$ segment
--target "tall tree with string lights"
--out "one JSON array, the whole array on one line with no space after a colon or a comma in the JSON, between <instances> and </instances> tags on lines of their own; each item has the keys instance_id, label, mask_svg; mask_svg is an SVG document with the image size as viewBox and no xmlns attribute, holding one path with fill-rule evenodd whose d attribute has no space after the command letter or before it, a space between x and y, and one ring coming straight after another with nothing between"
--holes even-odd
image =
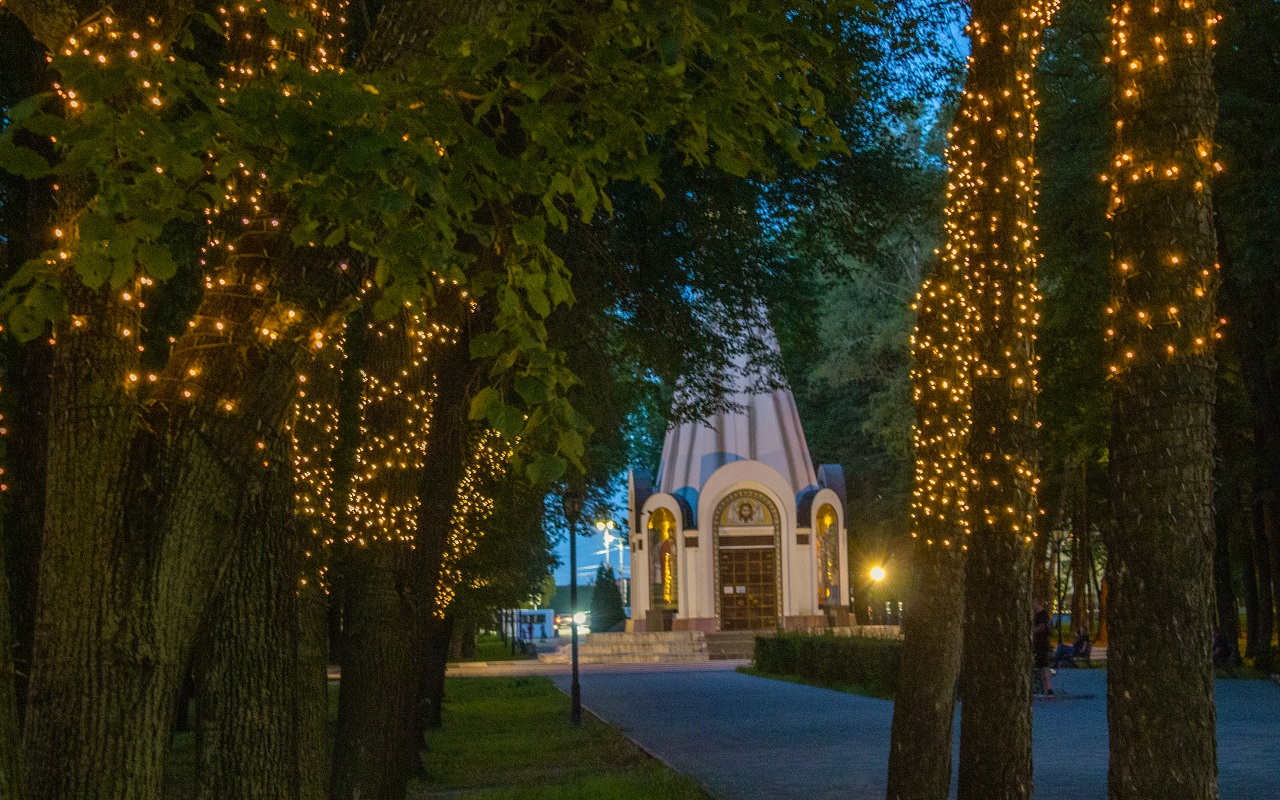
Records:
<instances>
[{"instance_id":1,"label":"tall tree with string lights","mask_svg":"<svg viewBox=\"0 0 1280 800\"><path fill-rule=\"evenodd\" d=\"M1113 343L1111 377L1110 499L1114 524L1107 533L1109 584L1108 716L1111 745L1108 795L1115 800L1169 796L1205 800L1218 797L1211 639L1214 615L1212 572L1214 537L1213 499L1215 370L1214 344L1221 322L1214 307L1219 280L1210 186L1218 167L1213 153L1218 101L1212 78L1212 49L1218 14L1207 0L1143 0L1113 4L1111 62L1115 76L1113 99L1116 115L1112 168L1105 178L1111 187L1112 275L1107 334Z\"/></svg>"},{"instance_id":2,"label":"tall tree with string lights","mask_svg":"<svg viewBox=\"0 0 1280 800\"><path fill-rule=\"evenodd\" d=\"M948 146L947 240L939 263L917 297L918 323L913 337L916 469L913 515L917 568L912 615L907 618L903 678L911 688L895 715L890 761L889 798L946 797L949 789L955 675L959 670L963 694L959 792L960 798L1029 798L1032 788L1030 689L1030 544L1035 534L1036 504L1035 326L1037 297L1034 181L1035 93L1030 83L1042 33L1057 5L1051 1L975 0L967 33L971 46L966 83ZM963 596L963 621L954 611ZM911 665L924 658L929 670Z\"/></svg>"},{"instance_id":3,"label":"tall tree with string lights","mask_svg":"<svg viewBox=\"0 0 1280 800\"><path fill-rule=\"evenodd\" d=\"M969 493L970 525L965 581L965 595L959 798L1030 797L1032 790L1031 737L1031 604L1030 559L1037 515L1035 467L1037 446L1034 333L1037 320L1034 139L1036 98L1031 82L1042 34L1057 4L1051 0L983 0L972 4L973 17L967 32L971 45L969 72L951 143L950 159L959 180L973 185L968 203L952 211L952 257L962 259L969 335L973 359L969 374L970 430L967 454L972 473Z\"/></svg>"}]
</instances>

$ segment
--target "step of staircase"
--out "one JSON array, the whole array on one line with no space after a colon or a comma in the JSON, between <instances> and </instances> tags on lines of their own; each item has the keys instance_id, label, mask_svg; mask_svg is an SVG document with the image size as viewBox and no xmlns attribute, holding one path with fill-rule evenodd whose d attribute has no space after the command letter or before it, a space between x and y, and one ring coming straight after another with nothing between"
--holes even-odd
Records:
<instances>
[{"instance_id":1,"label":"step of staircase","mask_svg":"<svg viewBox=\"0 0 1280 800\"><path fill-rule=\"evenodd\" d=\"M708 656L712 660L747 660L752 659L754 651L754 643L757 636L775 636L775 630L763 630L761 631L722 631L706 634Z\"/></svg>"},{"instance_id":2,"label":"step of staircase","mask_svg":"<svg viewBox=\"0 0 1280 800\"><path fill-rule=\"evenodd\" d=\"M591 633L579 642L579 663L585 664L600 663L652 663L695 662L708 660L705 633L690 631L673 631L669 632L615 633ZM567 663L570 659L570 645L565 645L553 653L540 654L538 660L553 663Z\"/></svg>"}]
</instances>

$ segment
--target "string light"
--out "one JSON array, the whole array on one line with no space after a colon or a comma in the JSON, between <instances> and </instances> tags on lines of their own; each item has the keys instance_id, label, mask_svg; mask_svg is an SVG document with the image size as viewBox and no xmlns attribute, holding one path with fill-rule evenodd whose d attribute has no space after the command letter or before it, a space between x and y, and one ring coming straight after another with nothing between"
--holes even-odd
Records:
<instances>
[{"instance_id":1,"label":"string light","mask_svg":"<svg viewBox=\"0 0 1280 800\"><path fill-rule=\"evenodd\" d=\"M1028 461L1030 447L1017 452L974 451L976 441L988 446L1025 440L1036 425L1033 412L1036 387L1035 326L1038 321L1034 211L1036 170L1033 157L1036 100L1031 78L1042 34L1057 6L1052 0L1037 0L1008 20L992 26L976 15L966 30L972 44L968 80L955 123L948 135L948 179L944 245L936 274L922 288L914 306L919 318L913 338L913 396L917 410L912 534L929 545L965 541L954 533L970 533L973 518L1029 541L1034 535L1036 478ZM975 390L982 393L982 437L973 438ZM990 76L1005 70L1012 73L1017 84L993 89ZM985 80L974 73L980 58ZM986 412L1002 408L1004 417ZM1017 503L1001 502L1015 496Z\"/></svg>"},{"instance_id":2,"label":"string light","mask_svg":"<svg viewBox=\"0 0 1280 800\"><path fill-rule=\"evenodd\" d=\"M1114 65L1127 58L1144 66L1140 69L1117 70L1115 78L1126 102L1117 103L1113 166L1123 167L1128 180L1102 175L1110 190L1109 219L1125 216L1131 203L1141 208L1176 207L1184 202L1207 209L1210 177L1223 168L1212 157L1211 129L1192 135L1154 139L1139 137L1129 117L1139 112L1141 98L1165 98L1176 89L1173 76L1191 64L1209 62L1214 28L1221 18L1204 0L1181 0L1165 14L1159 6L1125 2L1112 4L1110 54L1106 60ZM1213 310L1220 270L1211 253L1192 252L1171 227L1163 250L1113 240L1112 298L1106 312L1115 318L1106 331L1113 353L1107 373L1111 379L1122 379L1128 371L1150 364L1208 356L1210 342L1221 337L1220 326L1226 323Z\"/></svg>"}]
</instances>

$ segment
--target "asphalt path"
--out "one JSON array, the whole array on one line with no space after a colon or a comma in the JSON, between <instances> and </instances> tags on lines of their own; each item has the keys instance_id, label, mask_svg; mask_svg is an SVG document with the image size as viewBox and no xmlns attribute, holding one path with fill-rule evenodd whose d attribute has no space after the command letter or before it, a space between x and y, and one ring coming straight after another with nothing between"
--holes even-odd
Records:
<instances>
[{"instance_id":1,"label":"asphalt path","mask_svg":"<svg viewBox=\"0 0 1280 800\"><path fill-rule=\"evenodd\" d=\"M639 744L675 769L700 780L715 797L725 800L800 798L807 800L879 798L884 797L892 711L892 702L750 676L733 671L734 664L711 663L688 669L637 667L582 671L582 701L590 711L625 731ZM1107 747L1104 670L1062 670L1054 677L1058 698L1035 701L1033 712L1033 750L1036 799L1075 800L1106 797ZM1280 800L1280 686L1266 681L1220 680L1216 682L1220 787L1222 800ZM569 676L559 671L551 679L567 692Z\"/></svg>"}]
</instances>

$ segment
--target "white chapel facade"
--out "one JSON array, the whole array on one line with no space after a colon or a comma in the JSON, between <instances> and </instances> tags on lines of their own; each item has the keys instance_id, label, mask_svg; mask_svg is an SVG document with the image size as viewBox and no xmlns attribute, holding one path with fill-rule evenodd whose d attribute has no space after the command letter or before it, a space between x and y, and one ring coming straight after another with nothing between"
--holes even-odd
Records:
<instances>
[{"instance_id":1,"label":"white chapel facade","mask_svg":"<svg viewBox=\"0 0 1280 800\"><path fill-rule=\"evenodd\" d=\"M635 631L800 629L848 624L849 589L844 477L839 465L821 465L815 470L790 388L751 392L744 377L728 403L737 410L714 414L706 420L678 424L667 431L656 479L640 468L631 471L628 491L629 531L632 566L632 617Z\"/></svg>"}]
</instances>

